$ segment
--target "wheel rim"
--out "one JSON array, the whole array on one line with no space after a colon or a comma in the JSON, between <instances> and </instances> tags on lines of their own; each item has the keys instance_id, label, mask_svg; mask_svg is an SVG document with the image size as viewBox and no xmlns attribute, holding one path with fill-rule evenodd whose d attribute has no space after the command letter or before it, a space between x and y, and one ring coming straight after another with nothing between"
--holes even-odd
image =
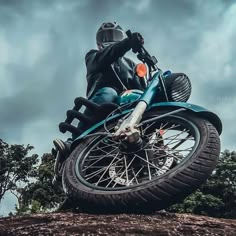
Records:
<instances>
[{"instance_id":1,"label":"wheel rim","mask_svg":"<svg viewBox=\"0 0 236 236\"><path fill-rule=\"evenodd\" d=\"M159 178L174 171L185 163L190 158L197 148L200 140L200 135L198 129L195 124L181 117L175 116L170 116L156 122L146 123L141 129L143 144L138 152L121 150L121 143L115 141L108 137L97 137L79 154L75 168L77 176L83 184L94 189L109 191L124 190L147 184L147 182L155 181ZM113 132L113 127L110 127L110 131ZM144 120L151 119L149 117Z\"/></svg>"}]
</instances>

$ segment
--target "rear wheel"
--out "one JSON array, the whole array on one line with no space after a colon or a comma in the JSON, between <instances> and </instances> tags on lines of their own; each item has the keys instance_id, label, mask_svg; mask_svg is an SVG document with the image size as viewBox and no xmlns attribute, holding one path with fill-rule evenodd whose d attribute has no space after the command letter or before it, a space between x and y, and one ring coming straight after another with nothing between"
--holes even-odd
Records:
<instances>
[{"instance_id":1,"label":"rear wheel","mask_svg":"<svg viewBox=\"0 0 236 236\"><path fill-rule=\"evenodd\" d=\"M66 162L63 175L63 185L67 194L75 203L81 209L92 212L148 212L162 209L176 202L189 194L202 184L211 173L216 166L220 150L220 143L219 136L214 126L206 120L194 116L194 114L180 113L163 118L154 122L148 120L153 117L163 114L163 112L157 111L150 111L145 113L143 120L147 121L144 125L140 127L142 143L134 148L128 147L121 142L118 142L107 136L90 137L85 141L77 146ZM111 133L114 129L116 122L108 124ZM104 131L102 127L100 131Z\"/></svg>"}]
</instances>

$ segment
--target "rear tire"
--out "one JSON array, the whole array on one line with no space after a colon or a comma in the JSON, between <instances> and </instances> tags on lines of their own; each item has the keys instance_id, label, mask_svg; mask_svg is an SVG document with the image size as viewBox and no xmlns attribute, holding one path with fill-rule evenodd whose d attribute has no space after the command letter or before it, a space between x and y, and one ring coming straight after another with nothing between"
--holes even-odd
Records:
<instances>
[{"instance_id":1,"label":"rear tire","mask_svg":"<svg viewBox=\"0 0 236 236\"><path fill-rule=\"evenodd\" d=\"M124 212L139 213L150 213L150 212L163 209L181 200L199 187L207 179L214 169L217 163L220 152L220 142L219 135L215 127L208 121L197 116L193 113L181 112L169 117L173 119L180 119L188 121L196 128L199 135L198 145L195 150L187 160L155 179L144 184L128 187L124 189L110 190L100 189L86 183L81 174L78 178L78 172L75 167L86 155L85 150L97 137L92 137L88 138L77 146L66 161L63 176L63 187L68 197L72 199L77 207L83 211L97 213L120 213ZM145 113L144 119L163 114L163 112L154 110ZM99 131L104 131L102 127ZM116 125L114 123L109 126ZM165 116L165 119L170 118Z\"/></svg>"}]
</instances>

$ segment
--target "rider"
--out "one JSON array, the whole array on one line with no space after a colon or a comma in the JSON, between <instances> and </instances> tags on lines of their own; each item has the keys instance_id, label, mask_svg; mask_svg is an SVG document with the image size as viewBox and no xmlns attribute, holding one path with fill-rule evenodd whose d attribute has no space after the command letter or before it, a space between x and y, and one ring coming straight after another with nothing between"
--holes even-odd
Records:
<instances>
[{"instance_id":1,"label":"rider","mask_svg":"<svg viewBox=\"0 0 236 236\"><path fill-rule=\"evenodd\" d=\"M86 54L85 59L87 70L87 99L97 104L110 103L116 103L119 94L128 89L135 89L144 90L145 86L134 72L134 68L136 65L133 61L123 56L131 49L136 53L138 49L144 42L144 40L140 33L132 33L131 37L127 38L121 26L114 22L104 22L98 30L96 35L96 39L98 50L91 50ZM56 150L64 157L70 153L70 144L76 137L72 134L72 139L69 139L65 142L56 138L53 142ZM78 126L81 132L87 128L81 121ZM83 113L89 116L92 116L92 112L87 109Z\"/></svg>"}]
</instances>

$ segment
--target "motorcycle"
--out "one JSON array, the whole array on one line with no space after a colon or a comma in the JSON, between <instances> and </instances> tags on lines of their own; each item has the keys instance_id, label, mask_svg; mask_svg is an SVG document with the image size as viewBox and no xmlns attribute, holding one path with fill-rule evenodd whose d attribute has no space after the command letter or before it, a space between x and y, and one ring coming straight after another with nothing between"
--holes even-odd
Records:
<instances>
[{"instance_id":1,"label":"motorcycle","mask_svg":"<svg viewBox=\"0 0 236 236\"><path fill-rule=\"evenodd\" d=\"M79 120L91 126L74 140L71 146L71 152L66 160L55 160L55 174L62 177L62 184L64 192L73 203L74 207L87 212L112 213L133 212L140 213L151 212L163 209L183 199L199 187L210 175L216 166L220 153L220 135L222 131L222 123L218 116L212 112L200 106L186 103L191 93L191 84L189 78L184 74L173 78L171 71L163 72L157 65L157 59L149 54L142 44L138 50L137 58L143 63L136 65L136 72L141 79L146 76L147 84L145 91L133 90L126 91L120 95L118 105L110 103L98 105L84 98L75 98L75 105L72 110L67 111L67 117L65 122L60 123L59 128L62 133L68 131L75 134L79 134L78 128L71 123L75 120ZM78 111L83 105L94 112L95 121ZM127 36L131 38L131 32L127 30Z\"/></svg>"}]
</instances>

